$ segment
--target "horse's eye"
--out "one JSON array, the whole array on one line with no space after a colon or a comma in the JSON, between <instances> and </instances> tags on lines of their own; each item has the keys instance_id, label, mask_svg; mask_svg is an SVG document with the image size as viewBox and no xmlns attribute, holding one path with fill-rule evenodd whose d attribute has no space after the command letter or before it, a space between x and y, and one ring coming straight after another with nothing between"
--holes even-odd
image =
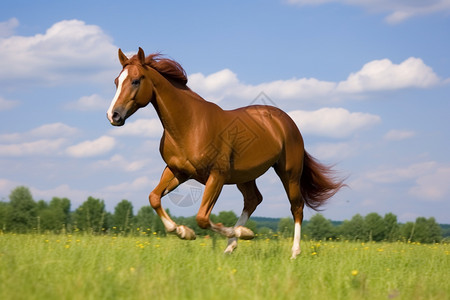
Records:
<instances>
[{"instance_id":1,"label":"horse's eye","mask_svg":"<svg viewBox=\"0 0 450 300\"><path fill-rule=\"evenodd\" d=\"M140 84L140 79L134 79L136 80L132 80L132 85L136 87L137 86Z\"/></svg>"}]
</instances>

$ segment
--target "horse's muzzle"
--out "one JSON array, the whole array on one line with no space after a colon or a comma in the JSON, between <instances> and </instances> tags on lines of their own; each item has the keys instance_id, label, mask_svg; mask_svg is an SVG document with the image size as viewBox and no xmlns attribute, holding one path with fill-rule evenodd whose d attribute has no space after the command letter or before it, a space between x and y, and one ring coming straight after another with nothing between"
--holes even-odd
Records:
<instances>
[{"instance_id":1,"label":"horse's muzzle","mask_svg":"<svg viewBox=\"0 0 450 300\"><path fill-rule=\"evenodd\" d=\"M124 125L125 121L125 119L118 111L114 111L112 114L112 116L107 115L107 117L112 125L116 126L120 126Z\"/></svg>"}]
</instances>

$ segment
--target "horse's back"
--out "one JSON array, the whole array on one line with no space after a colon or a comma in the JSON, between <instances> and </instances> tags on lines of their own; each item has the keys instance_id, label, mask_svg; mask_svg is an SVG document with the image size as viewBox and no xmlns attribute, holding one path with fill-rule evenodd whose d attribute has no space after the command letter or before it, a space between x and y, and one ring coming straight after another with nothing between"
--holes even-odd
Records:
<instances>
[{"instance_id":1,"label":"horse's back","mask_svg":"<svg viewBox=\"0 0 450 300\"><path fill-rule=\"evenodd\" d=\"M297 126L290 116L282 110L276 107L267 105L253 105L244 107L228 112L233 114L235 119L241 119L250 130L254 130L256 134L260 134L262 138L267 139L266 143L292 139L296 140L301 143L303 148L303 141L299 130Z\"/></svg>"},{"instance_id":2,"label":"horse's back","mask_svg":"<svg viewBox=\"0 0 450 300\"><path fill-rule=\"evenodd\" d=\"M297 127L291 118L284 111L272 106L258 105L254 105L226 112L227 116L224 128L221 135L227 137L230 144L233 148L233 169L237 176L240 173L244 174L249 172L255 174L255 178L260 176L269 168L286 157L286 151L300 156L303 149L303 141L300 133Z\"/></svg>"}]
</instances>

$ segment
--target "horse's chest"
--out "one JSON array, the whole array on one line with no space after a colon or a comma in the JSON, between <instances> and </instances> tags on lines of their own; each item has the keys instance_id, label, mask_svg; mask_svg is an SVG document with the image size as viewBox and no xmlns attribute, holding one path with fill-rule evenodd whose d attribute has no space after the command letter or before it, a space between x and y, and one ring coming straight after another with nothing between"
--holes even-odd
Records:
<instances>
[{"instance_id":1,"label":"horse's chest","mask_svg":"<svg viewBox=\"0 0 450 300\"><path fill-rule=\"evenodd\" d=\"M169 138L164 138L161 142L160 150L162 157L170 169L188 175L194 174L196 171L194 167L190 162L189 158L182 146L176 144Z\"/></svg>"}]
</instances>

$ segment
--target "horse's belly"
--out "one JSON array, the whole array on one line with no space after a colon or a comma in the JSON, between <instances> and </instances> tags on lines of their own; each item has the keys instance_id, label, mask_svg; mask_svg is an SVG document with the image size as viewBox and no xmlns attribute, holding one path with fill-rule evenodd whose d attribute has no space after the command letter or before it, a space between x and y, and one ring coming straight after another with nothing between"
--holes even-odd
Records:
<instances>
[{"instance_id":1,"label":"horse's belly","mask_svg":"<svg viewBox=\"0 0 450 300\"><path fill-rule=\"evenodd\" d=\"M226 182L230 184L247 182L255 179L259 177L263 174L272 166L276 163L278 157L272 157L271 159L259 160L255 157L249 157L245 159L238 159L231 162L230 175L228 181Z\"/></svg>"}]
</instances>

